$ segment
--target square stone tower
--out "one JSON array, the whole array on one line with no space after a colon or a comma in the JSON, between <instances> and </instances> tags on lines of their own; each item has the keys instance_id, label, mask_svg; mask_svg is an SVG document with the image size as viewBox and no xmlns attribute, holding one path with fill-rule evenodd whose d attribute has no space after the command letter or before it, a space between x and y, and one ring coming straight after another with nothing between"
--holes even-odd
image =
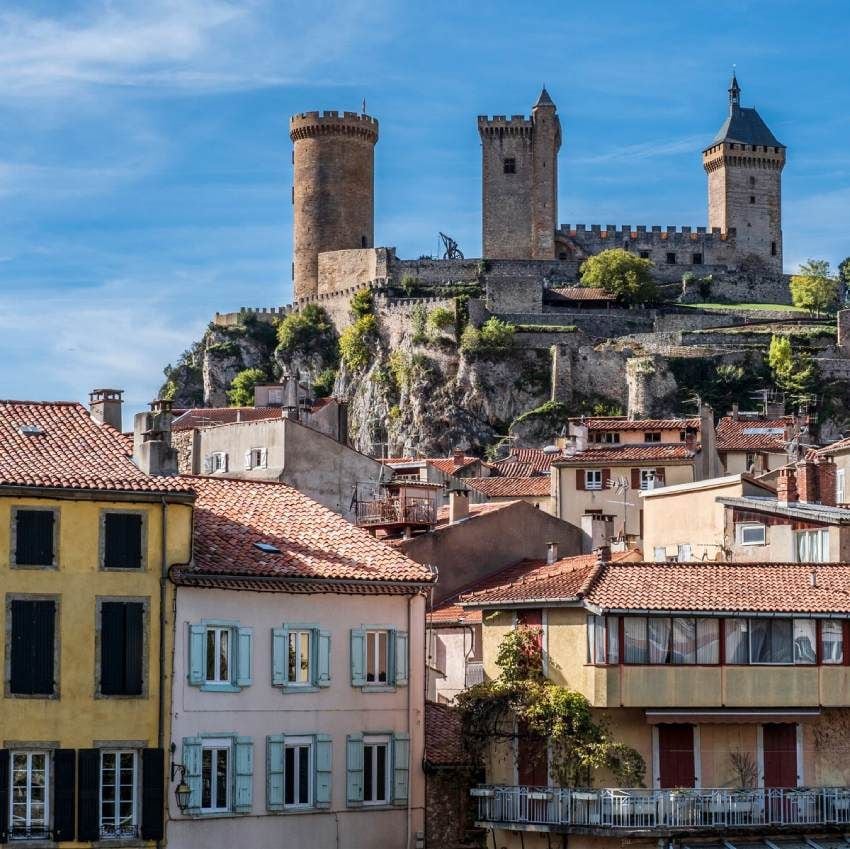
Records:
<instances>
[{"instance_id":1,"label":"square stone tower","mask_svg":"<svg viewBox=\"0 0 850 849\"><path fill-rule=\"evenodd\" d=\"M714 140L703 152L703 164L708 176L708 223L710 228L719 227L724 232L735 230L736 251L740 259L755 254L772 270L782 272L781 174L785 164L786 148L775 137L754 108L740 107L740 88L734 73L729 88L729 114Z\"/></svg>"},{"instance_id":2,"label":"square stone tower","mask_svg":"<svg viewBox=\"0 0 850 849\"><path fill-rule=\"evenodd\" d=\"M495 259L555 259L554 235L557 225L557 156L561 143L561 128L555 105L544 87L529 117L520 116L478 116L478 127L482 145L483 257Z\"/></svg>"}]
</instances>

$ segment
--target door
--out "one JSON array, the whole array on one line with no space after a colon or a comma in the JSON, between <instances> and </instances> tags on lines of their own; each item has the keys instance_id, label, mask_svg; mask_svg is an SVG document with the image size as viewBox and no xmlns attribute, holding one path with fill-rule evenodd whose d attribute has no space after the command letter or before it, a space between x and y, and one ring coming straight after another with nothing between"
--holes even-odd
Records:
<instances>
[{"instance_id":1,"label":"door","mask_svg":"<svg viewBox=\"0 0 850 849\"><path fill-rule=\"evenodd\" d=\"M658 726L660 787L665 788L695 787L694 726L687 724L663 724Z\"/></svg>"},{"instance_id":2,"label":"door","mask_svg":"<svg viewBox=\"0 0 850 849\"><path fill-rule=\"evenodd\" d=\"M792 723L763 724L763 745L764 787L769 788L792 788L798 786L797 743L797 725Z\"/></svg>"},{"instance_id":3,"label":"door","mask_svg":"<svg viewBox=\"0 0 850 849\"><path fill-rule=\"evenodd\" d=\"M518 723L517 730L517 784L522 785L541 787L548 786L548 752L547 741L543 738L531 734L523 723Z\"/></svg>"}]
</instances>

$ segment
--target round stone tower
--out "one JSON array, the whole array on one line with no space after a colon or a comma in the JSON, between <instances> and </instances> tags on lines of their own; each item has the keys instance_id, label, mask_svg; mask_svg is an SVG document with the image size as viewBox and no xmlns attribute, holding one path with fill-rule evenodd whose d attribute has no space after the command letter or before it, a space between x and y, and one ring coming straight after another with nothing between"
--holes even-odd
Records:
<instances>
[{"instance_id":1,"label":"round stone tower","mask_svg":"<svg viewBox=\"0 0 850 849\"><path fill-rule=\"evenodd\" d=\"M370 248L374 246L374 147L378 139L378 121L365 114L332 111L314 112L294 114L290 120L290 136L294 147L293 156L294 174L292 195L294 224L293 253L293 297L297 300L318 294L318 255L323 252L348 249Z\"/></svg>"}]
</instances>

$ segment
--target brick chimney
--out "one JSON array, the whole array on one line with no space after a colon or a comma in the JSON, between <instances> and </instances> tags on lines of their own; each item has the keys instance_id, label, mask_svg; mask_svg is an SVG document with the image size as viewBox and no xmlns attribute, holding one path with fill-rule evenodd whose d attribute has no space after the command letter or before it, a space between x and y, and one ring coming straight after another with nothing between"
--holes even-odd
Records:
<instances>
[{"instance_id":1,"label":"brick chimney","mask_svg":"<svg viewBox=\"0 0 850 849\"><path fill-rule=\"evenodd\" d=\"M557 541L547 541L547 564L551 565L555 563L558 559L558 545Z\"/></svg>"},{"instance_id":2,"label":"brick chimney","mask_svg":"<svg viewBox=\"0 0 850 849\"><path fill-rule=\"evenodd\" d=\"M594 550L597 562L602 563L607 563L611 561L611 549L610 545L603 545Z\"/></svg>"},{"instance_id":3,"label":"brick chimney","mask_svg":"<svg viewBox=\"0 0 850 849\"><path fill-rule=\"evenodd\" d=\"M796 464L797 483L798 497L800 502L811 503L817 503L819 500L818 471L814 463L810 460L802 460Z\"/></svg>"},{"instance_id":4,"label":"brick chimney","mask_svg":"<svg viewBox=\"0 0 850 849\"><path fill-rule=\"evenodd\" d=\"M122 432L122 414L123 390L113 389L92 389L89 395L90 401L90 416L96 422L109 425L118 431Z\"/></svg>"},{"instance_id":5,"label":"brick chimney","mask_svg":"<svg viewBox=\"0 0 850 849\"><path fill-rule=\"evenodd\" d=\"M833 459L828 456L819 456L815 461L815 467L817 474L819 496L821 504L825 506L836 506L836 466Z\"/></svg>"},{"instance_id":6,"label":"brick chimney","mask_svg":"<svg viewBox=\"0 0 850 849\"><path fill-rule=\"evenodd\" d=\"M469 517L469 490L462 485L459 481L455 480L448 488L449 502L449 523L453 524Z\"/></svg>"},{"instance_id":7,"label":"brick chimney","mask_svg":"<svg viewBox=\"0 0 850 849\"><path fill-rule=\"evenodd\" d=\"M795 471L793 467L785 467L779 470L779 476L777 482L777 501L785 504L798 502L797 482Z\"/></svg>"},{"instance_id":8,"label":"brick chimney","mask_svg":"<svg viewBox=\"0 0 850 849\"><path fill-rule=\"evenodd\" d=\"M452 459L455 466L459 466L465 464L466 455L464 450L458 448L454 448L452 455Z\"/></svg>"},{"instance_id":9,"label":"brick chimney","mask_svg":"<svg viewBox=\"0 0 850 849\"><path fill-rule=\"evenodd\" d=\"M150 412L140 412L134 418L134 434L133 459L137 466L147 474L160 476L167 475L174 475L178 473L177 453L171 443L172 405L170 401L156 400L150 403L151 408Z\"/></svg>"}]
</instances>

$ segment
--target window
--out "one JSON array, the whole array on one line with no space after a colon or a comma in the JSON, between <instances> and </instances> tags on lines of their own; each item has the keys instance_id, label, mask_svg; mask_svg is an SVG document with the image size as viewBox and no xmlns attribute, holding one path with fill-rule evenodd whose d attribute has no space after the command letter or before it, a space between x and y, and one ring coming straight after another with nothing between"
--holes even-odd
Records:
<instances>
[{"instance_id":1,"label":"window","mask_svg":"<svg viewBox=\"0 0 850 849\"><path fill-rule=\"evenodd\" d=\"M719 620L706 617L624 617L624 662L628 664L661 664L668 665L717 664L719 660Z\"/></svg>"},{"instance_id":2,"label":"window","mask_svg":"<svg viewBox=\"0 0 850 849\"><path fill-rule=\"evenodd\" d=\"M843 649L844 639L844 623L839 621L826 620L821 623L821 656L823 664L841 664L844 660L844 653Z\"/></svg>"},{"instance_id":3,"label":"window","mask_svg":"<svg viewBox=\"0 0 850 849\"><path fill-rule=\"evenodd\" d=\"M246 452L245 453L245 469L248 470L255 468L267 468L267 452L266 448L253 448Z\"/></svg>"},{"instance_id":4,"label":"window","mask_svg":"<svg viewBox=\"0 0 850 849\"><path fill-rule=\"evenodd\" d=\"M816 644L816 624L814 620L806 619L795 619L793 623L794 664L813 664L817 663Z\"/></svg>"},{"instance_id":5,"label":"window","mask_svg":"<svg viewBox=\"0 0 850 849\"><path fill-rule=\"evenodd\" d=\"M515 158L510 157L503 160L503 173L508 174L516 174L516 162Z\"/></svg>"},{"instance_id":6,"label":"window","mask_svg":"<svg viewBox=\"0 0 850 849\"><path fill-rule=\"evenodd\" d=\"M206 683L210 684L230 683L231 667L231 636L232 632L230 628L216 627L208 627L206 631Z\"/></svg>"},{"instance_id":7,"label":"window","mask_svg":"<svg viewBox=\"0 0 850 849\"><path fill-rule=\"evenodd\" d=\"M750 176L749 179L749 186L753 188L756 184L756 179L754 176Z\"/></svg>"},{"instance_id":8,"label":"window","mask_svg":"<svg viewBox=\"0 0 850 849\"><path fill-rule=\"evenodd\" d=\"M736 526L738 544L743 546L754 545L766 545L766 526L761 523L741 523Z\"/></svg>"},{"instance_id":9,"label":"window","mask_svg":"<svg viewBox=\"0 0 850 849\"><path fill-rule=\"evenodd\" d=\"M644 435L644 442L649 443L661 443L661 432L645 432Z\"/></svg>"},{"instance_id":10,"label":"window","mask_svg":"<svg viewBox=\"0 0 850 849\"><path fill-rule=\"evenodd\" d=\"M782 618L771 619L763 618L741 619L726 619L726 663L733 664L811 664L816 662L816 630L814 620Z\"/></svg>"},{"instance_id":11,"label":"window","mask_svg":"<svg viewBox=\"0 0 850 849\"><path fill-rule=\"evenodd\" d=\"M100 838L125 838L138 836L137 787L138 780L137 753L132 750L105 750L101 752L100 771Z\"/></svg>"},{"instance_id":12,"label":"window","mask_svg":"<svg viewBox=\"0 0 850 849\"><path fill-rule=\"evenodd\" d=\"M839 505L845 502L845 469L836 469L836 501Z\"/></svg>"},{"instance_id":13,"label":"window","mask_svg":"<svg viewBox=\"0 0 850 849\"><path fill-rule=\"evenodd\" d=\"M312 738L287 738L284 749L284 807L303 807L312 805L312 779L313 773L312 762Z\"/></svg>"},{"instance_id":14,"label":"window","mask_svg":"<svg viewBox=\"0 0 850 849\"><path fill-rule=\"evenodd\" d=\"M594 443L613 444L618 444L620 441L620 435L618 432L604 431L597 431L590 434L590 441Z\"/></svg>"},{"instance_id":15,"label":"window","mask_svg":"<svg viewBox=\"0 0 850 849\"><path fill-rule=\"evenodd\" d=\"M351 629L351 682L353 686L359 686L365 689L378 689L395 686L406 686L408 675L408 637L407 632L380 626L365 626L361 629Z\"/></svg>"},{"instance_id":16,"label":"window","mask_svg":"<svg viewBox=\"0 0 850 849\"><path fill-rule=\"evenodd\" d=\"M367 631L366 636L366 683L387 683L388 677L388 649L389 635L387 631Z\"/></svg>"},{"instance_id":17,"label":"window","mask_svg":"<svg viewBox=\"0 0 850 849\"><path fill-rule=\"evenodd\" d=\"M11 778L9 786L10 791L9 832L11 838L36 839L49 839L49 759L47 751L12 751L10 754Z\"/></svg>"},{"instance_id":18,"label":"window","mask_svg":"<svg viewBox=\"0 0 850 849\"><path fill-rule=\"evenodd\" d=\"M663 474L659 474L659 470L653 469L640 469L639 489L644 490L648 490L653 489L659 486L663 486L664 481Z\"/></svg>"},{"instance_id":19,"label":"window","mask_svg":"<svg viewBox=\"0 0 850 849\"><path fill-rule=\"evenodd\" d=\"M692 546L688 543L678 544L677 557L677 562L688 562L692 560Z\"/></svg>"},{"instance_id":20,"label":"window","mask_svg":"<svg viewBox=\"0 0 850 849\"><path fill-rule=\"evenodd\" d=\"M745 463L747 471L754 471L755 467L755 458L756 456L754 452L747 452L745 458Z\"/></svg>"},{"instance_id":21,"label":"window","mask_svg":"<svg viewBox=\"0 0 850 849\"><path fill-rule=\"evenodd\" d=\"M368 247L368 240L366 236L362 234L361 239L361 248L365 248L364 249Z\"/></svg>"},{"instance_id":22,"label":"window","mask_svg":"<svg viewBox=\"0 0 850 849\"><path fill-rule=\"evenodd\" d=\"M668 252L666 255L666 263L670 265L674 265L677 261L676 254L673 252Z\"/></svg>"},{"instance_id":23,"label":"window","mask_svg":"<svg viewBox=\"0 0 850 849\"><path fill-rule=\"evenodd\" d=\"M585 470L584 474L585 480L585 490L602 490L602 470L598 469L592 469L590 470Z\"/></svg>"},{"instance_id":24,"label":"window","mask_svg":"<svg viewBox=\"0 0 850 849\"><path fill-rule=\"evenodd\" d=\"M666 550L666 546L655 546L653 552L653 556L654 562L667 562Z\"/></svg>"},{"instance_id":25,"label":"window","mask_svg":"<svg viewBox=\"0 0 850 849\"><path fill-rule=\"evenodd\" d=\"M792 662L792 639L793 627L791 619L750 619L750 662L754 664L788 664Z\"/></svg>"},{"instance_id":26,"label":"window","mask_svg":"<svg viewBox=\"0 0 850 849\"><path fill-rule=\"evenodd\" d=\"M268 406L281 406L283 402L283 391L279 388L275 388L268 391Z\"/></svg>"},{"instance_id":27,"label":"window","mask_svg":"<svg viewBox=\"0 0 850 849\"><path fill-rule=\"evenodd\" d=\"M203 741L201 756L201 803L200 808L203 813L221 813L230 811L230 789L231 781L230 766L232 741L227 739L208 739Z\"/></svg>"},{"instance_id":28,"label":"window","mask_svg":"<svg viewBox=\"0 0 850 849\"><path fill-rule=\"evenodd\" d=\"M145 644L145 604L141 601L100 601L99 619L100 661L98 694L104 696L143 696Z\"/></svg>"},{"instance_id":29,"label":"window","mask_svg":"<svg viewBox=\"0 0 850 849\"><path fill-rule=\"evenodd\" d=\"M189 684L207 691L222 691L235 692L251 684L253 629L240 627L239 622L211 621L189 626Z\"/></svg>"},{"instance_id":30,"label":"window","mask_svg":"<svg viewBox=\"0 0 850 849\"><path fill-rule=\"evenodd\" d=\"M57 514L55 510L15 508L13 512L14 554L13 565L18 566L55 566L55 527Z\"/></svg>"},{"instance_id":31,"label":"window","mask_svg":"<svg viewBox=\"0 0 850 849\"><path fill-rule=\"evenodd\" d=\"M143 515L136 513L114 512L105 512L103 516L103 556L102 564L104 568L113 569L142 568Z\"/></svg>"},{"instance_id":32,"label":"window","mask_svg":"<svg viewBox=\"0 0 850 849\"><path fill-rule=\"evenodd\" d=\"M648 658L646 636L646 627L647 621L645 617L624 617L624 662L628 664L645 664Z\"/></svg>"},{"instance_id":33,"label":"window","mask_svg":"<svg viewBox=\"0 0 850 849\"><path fill-rule=\"evenodd\" d=\"M308 630L297 630L288 632L287 659L287 679L290 684L297 685L307 685L312 682L311 665L310 659L311 653L312 632Z\"/></svg>"},{"instance_id":34,"label":"window","mask_svg":"<svg viewBox=\"0 0 850 849\"><path fill-rule=\"evenodd\" d=\"M771 243L771 256L777 256L778 253L777 248L777 244L774 240Z\"/></svg>"},{"instance_id":35,"label":"window","mask_svg":"<svg viewBox=\"0 0 850 849\"><path fill-rule=\"evenodd\" d=\"M319 629L318 625L298 624L289 624L280 629L273 629L272 684L286 691L309 691L319 687L330 686L330 632Z\"/></svg>"},{"instance_id":36,"label":"window","mask_svg":"<svg viewBox=\"0 0 850 849\"><path fill-rule=\"evenodd\" d=\"M57 604L55 600L33 599L12 599L9 603L8 613L11 617L11 636L7 649L10 673L9 682L9 693L14 695L37 696L52 696L56 694L56 669L55 623Z\"/></svg>"},{"instance_id":37,"label":"window","mask_svg":"<svg viewBox=\"0 0 850 849\"><path fill-rule=\"evenodd\" d=\"M756 199L754 195L751 195L749 198L749 203L752 205L754 205L756 201Z\"/></svg>"},{"instance_id":38,"label":"window","mask_svg":"<svg viewBox=\"0 0 850 849\"><path fill-rule=\"evenodd\" d=\"M228 456L226 452L215 452L207 456L205 463L205 473L212 474L219 472L228 472Z\"/></svg>"},{"instance_id":39,"label":"window","mask_svg":"<svg viewBox=\"0 0 850 849\"><path fill-rule=\"evenodd\" d=\"M692 258L692 265L703 265L703 253L693 253Z\"/></svg>"},{"instance_id":40,"label":"window","mask_svg":"<svg viewBox=\"0 0 850 849\"><path fill-rule=\"evenodd\" d=\"M641 259L650 259L650 251L648 250L639 250L639 255Z\"/></svg>"},{"instance_id":41,"label":"window","mask_svg":"<svg viewBox=\"0 0 850 849\"><path fill-rule=\"evenodd\" d=\"M829 562L829 529L817 529L815 530L799 531L795 532L797 562L804 563L809 562L814 563Z\"/></svg>"},{"instance_id":42,"label":"window","mask_svg":"<svg viewBox=\"0 0 850 849\"><path fill-rule=\"evenodd\" d=\"M363 738L363 805L383 805L389 802L389 740L385 737L378 737L368 736Z\"/></svg>"}]
</instances>

